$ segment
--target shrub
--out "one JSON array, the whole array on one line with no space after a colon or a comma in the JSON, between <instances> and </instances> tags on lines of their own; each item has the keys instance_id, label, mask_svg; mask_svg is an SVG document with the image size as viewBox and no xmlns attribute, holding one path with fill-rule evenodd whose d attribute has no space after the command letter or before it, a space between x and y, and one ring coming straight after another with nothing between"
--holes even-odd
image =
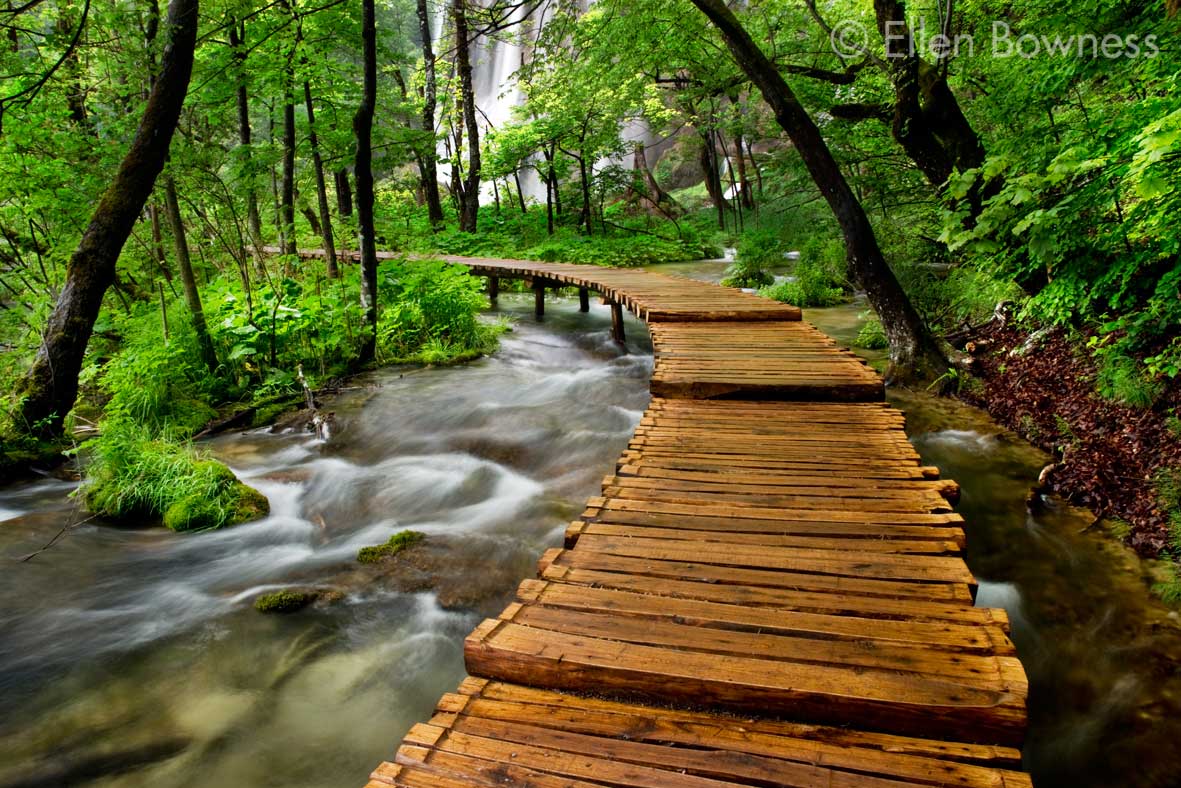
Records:
<instances>
[{"instance_id":1,"label":"shrub","mask_svg":"<svg viewBox=\"0 0 1181 788\"><path fill-rule=\"evenodd\" d=\"M756 232L744 236L737 245L735 262L727 269L725 277L720 281L723 286L734 287L757 288L769 286L774 282L774 276L768 269L783 263L783 243L775 234L766 232Z\"/></svg>"},{"instance_id":2,"label":"shrub","mask_svg":"<svg viewBox=\"0 0 1181 788\"><path fill-rule=\"evenodd\" d=\"M393 557L405 549L417 544L426 538L423 533L410 530L404 530L392 535L387 542L380 545L364 547L358 552L357 561L364 563L375 563L389 557Z\"/></svg>"},{"instance_id":3,"label":"shrub","mask_svg":"<svg viewBox=\"0 0 1181 788\"><path fill-rule=\"evenodd\" d=\"M467 268L436 261L394 261L379 269L383 307L378 328L378 342L384 361L420 361L438 363L460 357L468 357L490 351L495 347L498 328L480 320L477 314L488 305L479 280L467 274Z\"/></svg>"},{"instance_id":4,"label":"shrub","mask_svg":"<svg viewBox=\"0 0 1181 788\"><path fill-rule=\"evenodd\" d=\"M881 321L875 316L869 316L860 329L853 343L857 347L872 350L884 349L890 346Z\"/></svg>"},{"instance_id":5,"label":"shrub","mask_svg":"<svg viewBox=\"0 0 1181 788\"><path fill-rule=\"evenodd\" d=\"M802 307L822 307L831 306L844 302L847 298L844 289L817 263L802 259L795 266L794 278L760 290L760 294L778 301Z\"/></svg>"},{"instance_id":6,"label":"shrub","mask_svg":"<svg viewBox=\"0 0 1181 788\"><path fill-rule=\"evenodd\" d=\"M145 438L137 427L128 423L112 422L106 424L102 435L84 444L82 448L89 455L85 468L87 479L82 491L87 506L93 513L115 518L160 518L166 526L175 531L203 530L241 523L264 516L270 510L265 496L239 481L225 465L201 455L186 444L159 438Z\"/></svg>"}]
</instances>

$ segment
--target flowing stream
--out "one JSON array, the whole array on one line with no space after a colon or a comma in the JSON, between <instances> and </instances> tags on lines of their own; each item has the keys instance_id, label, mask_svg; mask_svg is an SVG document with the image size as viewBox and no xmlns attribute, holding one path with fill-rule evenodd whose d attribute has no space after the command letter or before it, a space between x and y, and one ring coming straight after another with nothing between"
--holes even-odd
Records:
<instances>
[{"instance_id":1,"label":"flowing stream","mask_svg":"<svg viewBox=\"0 0 1181 788\"><path fill-rule=\"evenodd\" d=\"M651 352L643 326L629 318L626 352L612 345L606 308L579 315L576 299L552 299L543 324L532 320L530 296L502 294L499 308L517 321L494 357L452 368L383 370L333 399L337 430L327 444L302 433L259 431L223 436L205 445L271 499L272 515L256 523L197 536L83 521L30 561L18 560L48 543L65 525L82 521L68 482L45 480L0 489L0 788L76 785L167 788L354 787L462 676L462 639L480 619L499 610L545 548L560 544L562 531L612 467L646 404ZM969 523L969 563L981 580L979 603L1007 607L1032 688L1026 761L1038 786L1169 786L1181 783L1181 689L1179 616L1151 599L1143 565L1091 524L1088 514L1051 501L1036 516L1026 511L1025 496L1046 458L969 407L917 394L892 395L923 458L963 485L962 511ZM405 528L429 535L417 559L396 572L355 564L355 551ZM290 586L317 587L344 595L337 602L282 616L259 614L251 606L258 593ZM856 334L863 306L854 304L805 315L844 342ZM725 263L705 262L660 269L716 281Z\"/></svg>"}]
</instances>

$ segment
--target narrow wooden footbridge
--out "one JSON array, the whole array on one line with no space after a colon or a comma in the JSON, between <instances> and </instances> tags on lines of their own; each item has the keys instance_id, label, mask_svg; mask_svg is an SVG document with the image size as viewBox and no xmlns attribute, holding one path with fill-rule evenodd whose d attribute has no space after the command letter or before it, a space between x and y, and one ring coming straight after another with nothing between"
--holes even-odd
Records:
<instances>
[{"instance_id":1,"label":"narrow wooden footbridge","mask_svg":"<svg viewBox=\"0 0 1181 788\"><path fill-rule=\"evenodd\" d=\"M566 532L565 545L541 556L537 578L524 581L503 613L478 625L464 642L468 678L439 701L433 718L415 725L366 786L475 786L701 788L720 786L1030 786L1019 765L1028 685L1003 611L974 607L975 582L963 559L965 522L952 510L959 488L922 463L903 432L903 415L885 404L882 382L856 357L801 320L799 310L734 290L641 271L518 261L448 258L490 278L521 277L533 284L541 312L546 287L574 287L597 292L616 309L626 307L648 322L655 353L651 403L616 467Z\"/></svg>"}]
</instances>

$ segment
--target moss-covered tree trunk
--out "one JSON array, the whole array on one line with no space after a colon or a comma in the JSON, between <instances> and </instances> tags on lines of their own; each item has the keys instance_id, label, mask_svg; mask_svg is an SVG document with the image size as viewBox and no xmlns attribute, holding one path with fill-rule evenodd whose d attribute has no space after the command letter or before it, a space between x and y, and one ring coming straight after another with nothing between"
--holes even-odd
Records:
<instances>
[{"instance_id":1,"label":"moss-covered tree trunk","mask_svg":"<svg viewBox=\"0 0 1181 788\"><path fill-rule=\"evenodd\" d=\"M164 188L166 213L174 241L177 265L183 287L186 302L189 308L192 322L202 360L212 374L217 371L218 361L207 328L200 296L193 270L184 222L180 210L174 178L169 172L164 179Z\"/></svg>"},{"instance_id":2,"label":"moss-covered tree trunk","mask_svg":"<svg viewBox=\"0 0 1181 788\"><path fill-rule=\"evenodd\" d=\"M372 131L376 100L376 30L374 0L362 0L363 84L361 101L353 120L353 127L356 141L355 156L355 187L359 234L359 245L361 276L360 295L365 322L368 328L360 350L361 361L366 362L375 357L378 315L377 302L377 264L374 219L374 183L372 169Z\"/></svg>"},{"instance_id":3,"label":"moss-covered tree trunk","mask_svg":"<svg viewBox=\"0 0 1181 788\"><path fill-rule=\"evenodd\" d=\"M117 259L162 170L190 80L198 21L198 0L171 0L168 8L166 41L160 73L152 88L137 133L114 178L100 200L78 246L68 263L66 278L54 308L47 321L39 351L21 387L22 400L19 412L24 429L46 437L60 434L65 416L74 406L83 358L105 293L115 279Z\"/></svg>"},{"instance_id":4,"label":"moss-covered tree trunk","mask_svg":"<svg viewBox=\"0 0 1181 788\"><path fill-rule=\"evenodd\" d=\"M890 367L888 378L898 383L928 379L948 368L947 359L886 262L864 209L849 185L819 130L773 63L761 50L723 0L691 0L717 28L738 64L757 87L772 110L778 123L788 135L814 181L835 215L845 239L849 277L866 291L870 303L881 319L890 345Z\"/></svg>"}]
</instances>

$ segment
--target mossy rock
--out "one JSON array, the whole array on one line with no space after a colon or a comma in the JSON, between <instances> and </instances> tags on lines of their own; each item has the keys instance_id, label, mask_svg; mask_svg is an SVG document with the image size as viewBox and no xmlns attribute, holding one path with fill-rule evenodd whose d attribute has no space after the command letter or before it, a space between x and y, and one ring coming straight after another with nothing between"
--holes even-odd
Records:
<instances>
[{"instance_id":1,"label":"mossy rock","mask_svg":"<svg viewBox=\"0 0 1181 788\"><path fill-rule=\"evenodd\" d=\"M259 491L241 482L237 482L232 489L235 497L235 503L230 521L226 525L235 525L263 518L268 515L270 511L268 498Z\"/></svg>"},{"instance_id":2,"label":"mossy rock","mask_svg":"<svg viewBox=\"0 0 1181 788\"><path fill-rule=\"evenodd\" d=\"M269 404L256 409L251 420L252 427L262 427L272 423L291 408L289 403L282 402Z\"/></svg>"},{"instance_id":3,"label":"mossy rock","mask_svg":"<svg viewBox=\"0 0 1181 788\"><path fill-rule=\"evenodd\" d=\"M218 463L212 463L220 466L233 481L226 486L216 500L200 495L192 495L173 503L163 514L164 525L170 529L178 532L210 529L231 526L262 518L269 513L269 502L263 494L237 480L231 471Z\"/></svg>"},{"instance_id":4,"label":"mossy rock","mask_svg":"<svg viewBox=\"0 0 1181 788\"><path fill-rule=\"evenodd\" d=\"M264 613L278 613L285 614L299 611L316 601L320 596L319 592L308 590L293 590L287 589L260 595L254 602L254 608L258 611Z\"/></svg>"},{"instance_id":5,"label":"mossy rock","mask_svg":"<svg viewBox=\"0 0 1181 788\"><path fill-rule=\"evenodd\" d=\"M426 538L424 533L409 530L404 530L395 534L385 543L380 545L364 547L358 552L357 561L364 563L375 563L396 555L402 551L420 542Z\"/></svg>"}]
</instances>

